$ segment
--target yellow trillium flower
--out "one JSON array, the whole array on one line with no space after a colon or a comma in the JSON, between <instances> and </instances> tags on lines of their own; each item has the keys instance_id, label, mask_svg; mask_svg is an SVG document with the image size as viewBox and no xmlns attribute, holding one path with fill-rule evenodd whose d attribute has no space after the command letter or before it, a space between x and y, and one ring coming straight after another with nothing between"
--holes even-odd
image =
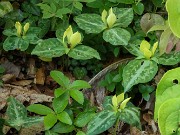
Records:
<instances>
[{"instance_id":1,"label":"yellow trillium flower","mask_svg":"<svg viewBox=\"0 0 180 135\"><path fill-rule=\"evenodd\" d=\"M17 36L19 36L20 38L22 31L22 26L20 22L16 22L15 25L16 30L17 28Z\"/></svg>"},{"instance_id":2,"label":"yellow trillium flower","mask_svg":"<svg viewBox=\"0 0 180 135\"><path fill-rule=\"evenodd\" d=\"M117 96L115 94L112 98L112 104L114 108L115 111L117 112L119 108L122 109L124 109L125 108L127 103L131 98L128 98L124 100L124 93L121 93L121 94Z\"/></svg>"},{"instance_id":3,"label":"yellow trillium flower","mask_svg":"<svg viewBox=\"0 0 180 135\"><path fill-rule=\"evenodd\" d=\"M143 40L140 45L140 50L144 55L146 59L150 59L154 54L157 48L158 44L158 42L154 43L153 48L152 46L152 50L151 47L150 43L145 40Z\"/></svg>"},{"instance_id":4,"label":"yellow trillium flower","mask_svg":"<svg viewBox=\"0 0 180 135\"><path fill-rule=\"evenodd\" d=\"M78 44L81 42L81 35L78 31L74 33L73 32L71 25L66 29L65 33L64 31L63 40L63 44L66 37L67 37L68 44L70 44L70 47L73 48Z\"/></svg>"},{"instance_id":5,"label":"yellow trillium flower","mask_svg":"<svg viewBox=\"0 0 180 135\"><path fill-rule=\"evenodd\" d=\"M25 35L29 28L30 24L28 23L26 23L23 28L24 29L23 34L24 35Z\"/></svg>"},{"instance_id":6,"label":"yellow trillium flower","mask_svg":"<svg viewBox=\"0 0 180 135\"><path fill-rule=\"evenodd\" d=\"M117 19L116 15L113 13L112 6L109 10L109 13L107 17L107 11L105 10L103 10L101 17L102 21L110 28L113 26ZM106 18L107 18L107 19L106 20Z\"/></svg>"}]
</instances>

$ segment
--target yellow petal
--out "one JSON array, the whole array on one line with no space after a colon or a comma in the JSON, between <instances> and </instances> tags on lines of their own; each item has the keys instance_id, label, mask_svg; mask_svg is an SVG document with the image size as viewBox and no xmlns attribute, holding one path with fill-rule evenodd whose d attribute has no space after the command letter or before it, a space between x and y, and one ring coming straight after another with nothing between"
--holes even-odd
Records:
<instances>
[{"instance_id":1,"label":"yellow petal","mask_svg":"<svg viewBox=\"0 0 180 135\"><path fill-rule=\"evenodd\" d=\"M131 98L131 97L126 99L121 103L120 108L120 109L124 109L125 108L127 103Z\"/></svg>"},{"instance_id":2,"label":"yellow petal","mask_svg":"<svg viewBox=\"0 0 180 135\"><path fill-rule=\"evenodd\" d=\"M75 32L77 33L72 34L70 38L70 42L71 48L75 48L74 47L81 42L81 34L79 32Z\"/></svg>"},{"instance_id":3,"label":"yellow petal","mask_svg":"<svg viewBox=\"0 0 180 135\"><path fill-rule=\"evenodd\" d=\"M146 59L150 59L151 55L152 57L152 52L146 48L144 48L144 52L143 52Z\"/></svg>"},{"instance_id":4,"label":"yellow petal","mask_svg":"<svg viewBox=\"0 0 180 135\"><path fill-rule=\"evenodd\" d=\"M16 22L15 25L16 30L17 28L17 35L20 36L21 36L22 31L22 27L20 22Z\"/></svg>"},{"instance_id":5,"label":"yellow petal","mask_svg":"<svg viewBox=\"0 0 180 135\"><path fill-rule=\"evenodd\" d=\"M114 107L117 107L118 105L117 98L115 94L112 98L112 103Z\"/></svg>"},{"instance_id":6,"label":"yellow petal","mask_svg":"<svg viewBox=\"0 0 180 135\"><path fill-rule=\"evenodd\" d=\"M29 28L30 24L28 23L26 23L23 28L24 30L23 36L24 35L25 35Z\"/></svg>"},{"instance_id":7,"label":"yellow petal","mask_svg":"<svg viewBox=\"0 0 180 135\"><path fill-rule=\"evenodd\" d=\"M103 22L106 23L106 21L107 11L104 9L101 16Z\"/></svg>"},{"instance_id":8,"label":"yellow petal","mask_svg":"<svg viewBox=\"0 0 180 135\"><path fill-rule=\"evenodd\" d=\"M121 93L121 94L117 96L117 100L118 104L124 100L124 93Z\"/></svg>"},{"instance_id":9,"label":"yellow petal","mask_svg":"<svg viewBox=\"0 0 180 135\"><path fill-rule=\"evenodd\" d=\"M71 25L66 29L65 33L64 31L63 39L63 43L66 36L67 36L68 42L70 45L70 38L73 33L73 31Z\"/></svg>"},{"instance_id":10,"label":"yellow petal","mask_svg":"<svg viewBox=\"0 0 180 135\"><path fill-rule=\"evenodd\" d=\"M109 16L107 18L107 23L109 28L111 28L113 26L117 19L115 14L113 12L112 7L109 11Z\"/></svg>"},{"instance_id":11,"label":"yellow petal","mask_svg":"<svg viewBox=\"0 0 180 135\"><path fill-rule=\"evenodd\" d=\"M145 40L143 40L140 45L140 51L143 52L144 52L144 50L145 48L149 50L150 49L150 45L149 42L148 42Z\"/></svg>"},{"instance_id":12,"label":"yellow petal","mask_svg":"<svg viewBox=\"0 0 180 135\"><path fill-rule=\"evenodd\" d=\"M152 48L152 54L153 56L157 48L158 44L158 42L154 43L154 44Z\"/></svg>"}]
</instances>

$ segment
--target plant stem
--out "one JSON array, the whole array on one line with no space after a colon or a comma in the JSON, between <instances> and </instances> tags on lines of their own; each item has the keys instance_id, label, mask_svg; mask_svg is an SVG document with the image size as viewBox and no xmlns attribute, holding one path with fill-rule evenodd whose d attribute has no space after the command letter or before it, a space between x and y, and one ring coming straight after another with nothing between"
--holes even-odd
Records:
<instances>
[{"instance_id":1,"label":"plant stem","mask_svg":"<svg viewBox=\"0 0 180 135\"><path fill-rule=\"evenodd\" d=\"M118 128L119 122L119 115L117 118L115 127L113 135L117 135L116 134Z\"/></svg>"}]
</instances>

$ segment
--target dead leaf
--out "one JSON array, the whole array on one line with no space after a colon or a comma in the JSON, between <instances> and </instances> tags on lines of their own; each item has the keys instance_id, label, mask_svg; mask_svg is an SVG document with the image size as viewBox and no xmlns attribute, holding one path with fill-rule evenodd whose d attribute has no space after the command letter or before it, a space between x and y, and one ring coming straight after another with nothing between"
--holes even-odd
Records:
<instances>
[{"instance_id":1,"label":"dead leaf","mask_svg":"<svg viewBox=\"0 0 180 135\"><path fill-rule=\"evenodd\" d=\"M25 86L29 85L34 81L30 80L19 80L21 81L17 81L10 83L18 86Z\"/></svg>"},{"instance_id":2,"label":"dead leaf","mask_svg":"<svg viewBox=\"0 0 180 135\"><path fill-rule=\"evenodd\" d=\"M15 78L15 75L13 74L6 74L2 76L2 78L3 82L7 82L10 81L10 80Z\"/></svg>"},{"instance_id":3,"label":"dead leaf","mask_svg":"<svg viewBox=\"0 0 180 135\"><path fill-rule=\"evenodd\" d=\"M7 59L3 59L3 61L1 58L1 63L2 67L4 67L6 71L5 73L8 74L12 74L16 76L14 77L18 77L19 74L21 70L20 67L17 66L11 62L10 63Z\"/></svg>"},{"instance_id":4,"label":"dead leaf","mask_svg":"<svg viewBox=\"0 0 180 135\"><path fill-rule=\"evenodd\" d=\"M27 75L31 77L35 77L36 72L35 67L35 61L32 57L31 59L30 57L29 62L28 68Z\"/></svg>"},{"instance_id":5,"label":"dead leaf","mask_svg":"<svg viewBox=\"0 0 180 135\"><path fill-rule=\"evenodd\" d=\"M45 74L44 70L45 72L44 68L39 68L36 73L35 81L34 79L35 84L39 84L44 85L45 79Z\"/></svg>"},{"instance_id":6,"label":"dead leaf","mask_svg":"<svg viewBox=\"0 0 180 135\"><path fill-rule=\"evenodd\" d=\"M0 110L4 108L4 107L7 103L6 100L10 97L8 96L12 96L14 97L22 103L26 102L25 101L30 103L30 104L46 102L52 102L53 97L52 96L48 96L44 94L41 94L37 93L37 91L29 89L28 87L17 86L8 84L4 84L4 87L2 88L0 88Z\"/></svg>"}]
</instances>

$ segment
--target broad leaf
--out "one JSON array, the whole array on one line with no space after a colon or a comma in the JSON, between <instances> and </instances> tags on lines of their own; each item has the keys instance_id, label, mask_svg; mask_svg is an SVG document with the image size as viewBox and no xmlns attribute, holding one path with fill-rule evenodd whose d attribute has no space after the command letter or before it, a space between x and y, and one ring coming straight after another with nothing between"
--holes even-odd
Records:
<instances>
[{"instance_id":1,"label":"broad leaf","mask_svg":"<svg viewBox=\"0 0 180 135\"><path fill-rule=\"evenodd\" d=\"M99 33L103 31L106 27L106 26L101 19L101 16L96 14L82 14L80 15L75 17L75 21L81 29L85 30L86 33Z\"/></svg>"},{"instance_id":2,"label":"broad leaf","mask_svg":"<svg viewBox=\"0 0 180 135\"><path fill-rule=\"evenodd\" d=\"M117 19L116 24L121 27L127 27L132 21L134 16L133 13L133 9L131 8L113 8L113 11L116 16L117 16Z\"/></svg>"},{"instance_id":3,"label":"broad leaf","mask_svg":"<svg viewBox=\"0 0 180 135\"><path fill-rule=\"evenodd\" d=\"M173 86L168 88L161 94L163 95L157 95L156 98L155 106L154 117L156 121L158 117L158 112L161 105L168 100L174 98L180 98L180 85L175 85Z\"/></svg>"},{"instance_id":4,"label":"broad leaf","mask_svg":"<svg viewBox=\"0 0 180 135\"><path fill-rule=\"evenodd\" d=\"M117 27L110 29L109 29L103 32L103 39L107 42L111 43L113 45L128 45L128 43L130 39L131 35L130 34L127 30L120 28L115 28Z\"/></svg>"},{"instance_id":5,"label":"broad leaf","mask_svg":"<svg viewBox=\"0 0 180 135\"><path fill-rule=\"evenodd\" d=\"M158 124L160 131L162 135L167 135L174 134L179 135L180 131L179 127L180 117L179 113L180 111L180 104L177 103L180 103L180 98L172 98L174 99L170 99L163 103L159 109L158 114Z\"/></svg>"},{"instance_id":6,"label":"broad leaf","mask_svg":"<svg viewBox=\"0 0 180 135\"><path fill-rule=\"evenodd\" d=\"M87 135L82 131L78 131L76 135Z\"/></svg>"},{"instance_id":7,"label":"broad leaf","mask_svg":"<svg viewBox=\"0 0 180 135\"><path fill-rule=\"evenodd\" d=\"M65 76L62 72L54 70L55 71L51 71L50 74L53 79L61 86L65 88L69 88L68 87L70 83L70 82L69 78Z\"/></svg>"},{"instance_id":8,"label":"broad leaf","mask_svg":"<svg viewBox=\"0 0 180 135\"><path fill-rule=\"evenodd\" d=\"M129 90L132 86L137 84L140 83L145 83L151 80L152 80L152 79L155 75L157 73L158 69L157 63L153 62L155 61L145 60L141 60L143 59L139 60L136 59L131 61L124 67L123 72L123 82L124 90L125 92Z\"/></svg>"},{"instance_id":9,"label":"broad leaf","mask_svg":"<svg viewBox=\"0 0 180 135\"><path fill-rule=\"evenodd\" d=\"M76 128L72 125L65 124L61 122L58 122L52 129L53 132L60 133L67 133L71 132Z\"/></svg>"},{"instance_id":10,"label":"broad leaf","mask_svg":"<svg viewBox=\"0 0 180 135\"><path fill-rule=\"evenodd\" d=\"M174 65L180 62L180 52L172 52L169 54L165 54L161 55L158 59L159 64L164 65Z\"/></svg>"},{"instance_id":11,"label":"broad leaf","mask_svg":"<svg viewBox=\"0 0 180 135\"><path fill-rule=\"evenodd\" d=\"M72 121L69 115L66 111L64 111L58 114L57 115L58 120L59 120L64 123L70 125L72 125Z\"/></svg>"},{"instance_id":12,"label":"broad leaf","mask_svg":"<svg viewBox=\"0 0 180 135\"><path fill-rule=\"evenodd\" d=\"M69 53L68 52L68 56L74 58L74 59L83 60L94 58L100 59L99 53L94 49L88 46L83 45L79 45L75 47L76 48L71 49Z\"/></svg>"},{"instance_id":13,"label":"broad leaf","mask_svg":"<svg viewBox=\"0 0 180 135\"><path fill-rule=\"evenodd\" d=\"M54 94L56 98L60 96L66 92L67 91L61 88L58 88L54 90Z\"/></svg>"},{"instance_id":14,"label":"broad leaf","mask_svg":"<svg viewBox=\"0 0 180 135\"><path fill-rule=\"evenodd\" d=\"M174 1L170 0L167 0L166 4L166 8L168 13L168 21L171 29L174 35L175 35L180 38L180 30L179 26L180 20L179 8L180 2L179 0L172 0Z\"/></svg>"},{"instance_id":15,"label":"broad leaf","mask_svg":"<svg viewBox=\"0 0 180 135\"><path fill-rule=\"evenodd\" d=\"M51 38L44 40L37 44L35 48L34 49L31 54L34 55L36 55L42 57L48 58L59 57L63 55L64 53L65 55L65 49L63 45L62 45L60 41L59 41L55 38Z\"/></svg>"},{"instance_id":16,"label":"broad leaf","mask_svg":"<svg viewBox=\"0 0 180 135\"><path fill-rule=\"evenodd\" d=\"M87 133L85 134L90 135L99 134L107 130L111 127L113 126L116 121L117 118L115 113L110 111L103 111L99 113L89 122L87 129Z\"/></svg>"},{"instance_id":17,"label":"broad leaf","mask_svg":"<svg viewBox=\"0 0 180 135\"><path fill-rule=\"evenodd\" d=\"M140 130L141 128L140 117L140 113L138 109L139 108L131 107L126 107L120 114L119 119L124 122L130 124L131 126L135 126L139 128Z\"/></svg>"},{"instance_id":18,"label":"broad leaf","mask_svg":"<svg viewBox=\"0 0 180 135\"><path fill-rule=\"evenodd\" d=\"M69 93L72 98L80 104L83 104L84 102L84 96L82 92L78 90L70 90Z\"/></svg>"},{"instance_id":19,"label":"broad leaf","mask_svg":"<svg viewBox=\"0 0 180 135\"><path fill-rule=\"evenodd\" d=\"M133 8L134 10L138 15L142 15L142 14L144 11L144 4L140 2L139 2L136 4L137 3L133 4Z\"/></svg>"},{"instance_id":20,"label":"broad leaf","mask_svg":"<svg viewBox=\"0 0 180 135\"><path fill-rule=\"evenodd\" d=\"M86 125L95 115L95 113L93 112L83 112L79 114L78 115L75 120L74 122L74 126L75 125L78 127L82 127L86 126Z\"/></svg>"},{"instance_id":21,"label":"broad leaf","mask_svg":"<svg viewBox=\"0 0 180 135\"><path fill-rule=\"evenodd\" d=\"M179 84L180 80L180 68L177 68L170 70L164 74L157 86L156 92L156 96L162 95L164 91L168 88L173 86L174 84L175 86L175 83Z\"/></svg>"},{"instance_id":22,"label":"broad leaf","mask_svg":"<svg viewBox=\"0 0 180 135\"><path fill-rule=\"evenodd\" d=\"M48 130L54 126L57 121L57 118L55 114L48 114L48 115L44 117L44 126L45 130Z\"/></svg>"},{"instance_id":23,"label":"broad leaf","mask_svg":"<svg viewBox=\"0 0 180 135\"><path fill-rule=\"evenodd\" d=\"M3 128L5 121L4 119L0 118L0 134L3 135Z\"/></svg>"},{"instance_id":24,"label":"broad leaf","mask_svg":"<svg viewBox=\"0 0 180 135\"><path fill-rule=\"evenodd\" d=\"M60 113L61 112L65 109L68 104L69 96L68 92L67 92L63 94L57 98L54 98L52 105L54 110L55 110L56 113Z\"/></svg>"},{"instance_id":25,"label":"broad leaf","mask_svg":"<svg viewBox=\"0 0 180 135\"><path fill-rule=\"evenodd\" d=\"M40 104L33 104L27 107L27 109L28 111L36 113L36 114L45 115L52 113L54 113L54 111L50 108L44 105Z\"/></svg>"},{"instance_id":26,"label":"broad leaf","mask_svg":"<svg viewBox=\"0 0 180 135\"><path fill-rule=\"evenodd\" d=\"M73 89L78 90L86 88L91 88L91 86L88 82L81 80L77 80L73 82L69 87L69 89Z\"/></svg>"},{"instance_id":27,"label":"broad leaf","mask_svg":"<svg viewBox=\"0 0 180 135\"><path fill-rule=\"evenodd\" d=\"M25 51L28 47L29 45L29 41L27 40L21 39L23 38L15 37L10 37L6 38L6 39L3 44L3 49L6 51L18 49L17 50Z\"/></svg>"}]
</instances>

